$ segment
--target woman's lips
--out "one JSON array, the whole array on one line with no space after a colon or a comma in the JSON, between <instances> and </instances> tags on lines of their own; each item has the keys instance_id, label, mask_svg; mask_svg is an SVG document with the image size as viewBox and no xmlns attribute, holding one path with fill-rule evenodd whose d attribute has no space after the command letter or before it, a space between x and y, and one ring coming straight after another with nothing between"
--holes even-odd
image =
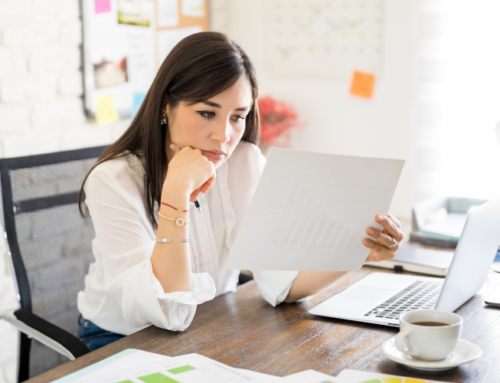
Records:
<instances>
[{"instance_id":1,"label":"woman's lips","mask_svg":"<svg viewBox=\"0 0 500 383\"><path fill-rule=\"evenodd\" d=\"M206 151L202 150L202 154L209 160L215 162L221 161L225 159L226 155L223 151L218 150L210 151Z\"/></svg>"}]
</instances>

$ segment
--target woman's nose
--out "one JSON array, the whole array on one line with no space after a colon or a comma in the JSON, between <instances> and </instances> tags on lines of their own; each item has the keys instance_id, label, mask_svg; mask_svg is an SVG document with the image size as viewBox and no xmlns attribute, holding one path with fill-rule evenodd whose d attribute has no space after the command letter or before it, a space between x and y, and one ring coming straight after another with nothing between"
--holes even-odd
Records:
<instances>
[{"instance_id":1,"label":"woman's nose","mask_svg":"<svg viewBox=\"0 0 500 383\"><path fill-rule=\"evenodd\" d=\"M227 120L219 125L212 134L212 139L219 141L221 143L225 143L229 141L230 137L230 132L232 128L229 120Z\"/></svg>"}]
</instances>

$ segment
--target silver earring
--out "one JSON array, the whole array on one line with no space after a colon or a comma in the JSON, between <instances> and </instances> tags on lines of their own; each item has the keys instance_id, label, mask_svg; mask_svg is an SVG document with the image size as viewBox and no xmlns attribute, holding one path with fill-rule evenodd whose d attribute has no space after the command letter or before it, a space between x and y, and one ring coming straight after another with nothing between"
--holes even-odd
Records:
<instances>
[{"instance_id":1,"label":"silver earring","mask_svg":"<svg viewBox=\"0 0 500 383\"><path fill-rule=\"evenodd\" d=\"M162 114L161 119L160 121L161 125L166 125L167 123L167 118L166 114Z\"/></svg>"}]
</instances>

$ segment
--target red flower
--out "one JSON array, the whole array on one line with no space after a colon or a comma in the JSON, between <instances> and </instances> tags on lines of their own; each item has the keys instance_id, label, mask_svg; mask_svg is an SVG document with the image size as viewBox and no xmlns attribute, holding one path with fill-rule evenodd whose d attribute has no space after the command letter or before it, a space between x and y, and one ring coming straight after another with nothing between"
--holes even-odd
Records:
<instances>
[{"instance_id":1,"label":"red flower","mask_svg":"<svg viewBox=\"0 0 500 383\"><path fill-rule=\"evenodd\" d=\"M266 96L258 99L258 103L261 127L261 136L260 145L274 145L279 137L280 143L289 144L290 137L290 129L294 127L298 127L298 117L294 109L283 102L277 101L270 97Z\"/></svg>"}]
</instances>

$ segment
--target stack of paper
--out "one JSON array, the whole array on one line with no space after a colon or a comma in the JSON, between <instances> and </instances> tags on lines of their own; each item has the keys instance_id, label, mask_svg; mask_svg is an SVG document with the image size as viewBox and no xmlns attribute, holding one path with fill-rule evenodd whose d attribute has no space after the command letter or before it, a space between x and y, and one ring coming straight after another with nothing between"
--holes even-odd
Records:
<instances>
[{"instance_id":1,"label":"stack of paper","mask_svg":"<svg viewBox=\"0 0 500 383\"><path fill-rule=\"evenodd\" d=\"M234 368L198 354L191 354L174 357L170 357L137 350L129 349L118 354L54 382L55 383L198 383L258 383L269 382L292 383L444 383L427 379L409 378L364 371L344 370L336 377L312 370L304 371L284 377L280 377L242 369Z\"/></svg>"}]
</instances>

